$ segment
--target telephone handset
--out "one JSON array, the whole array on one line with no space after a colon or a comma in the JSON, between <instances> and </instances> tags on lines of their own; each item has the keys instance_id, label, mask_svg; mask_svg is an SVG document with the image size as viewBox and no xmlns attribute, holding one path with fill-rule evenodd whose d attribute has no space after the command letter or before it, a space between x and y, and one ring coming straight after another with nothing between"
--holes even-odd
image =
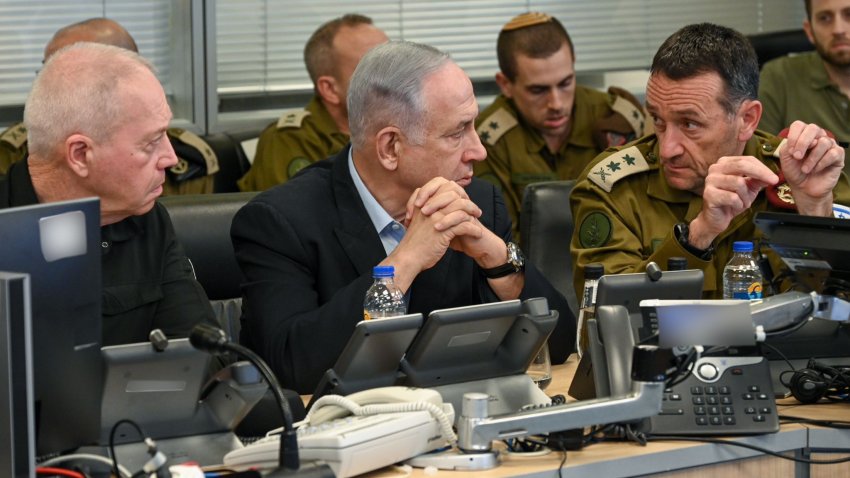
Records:
<instances>
[{"instance_id":1,"label":"telephone handset","mask_svg":"<svg viewBox=\"0 0 850 478\"><path fill-rule=\"evenodd\" d=\"M341 478L360 474L411 458L456 442L456 437L452 429L454 411L451 404L443 402L439 392L428 389L393 386L361 391L348 396L324 395L316 401L297 431L299 454L302 461L318 460L328 463L337 477ZM224 465L238 467L274 467L277 463L280 434L268 436L255 443L228 453L224 458Z\"/></svg>"},{"instance_id":2,"label":"telephone handset","mask_svg":"<svg viewBox=\"0 0 850 478\"><path fill-rule=\"evenodd\" d=\"M438 407L444 406L440 393L432 389L397 386L389 386L356 392L343 398L360 406L387 404L419 402L430 403ZM305 420L312 426L354 414L351 410L338 405L339 399L330 398L326 400L319 399L311 409Z\"/></svg>"}]
</instances>

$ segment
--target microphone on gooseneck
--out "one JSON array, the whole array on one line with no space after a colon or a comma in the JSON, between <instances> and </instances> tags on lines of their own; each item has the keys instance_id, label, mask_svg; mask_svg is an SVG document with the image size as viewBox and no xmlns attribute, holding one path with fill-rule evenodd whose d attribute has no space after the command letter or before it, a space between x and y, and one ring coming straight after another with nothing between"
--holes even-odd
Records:
<instances>
[{"instance_id":1,"label":"microphone on gooseneck","mask_svg":"<svg viewBox=\"0 0 850 478\"><path fill-rule=\"evenodd\" d=\"M298 470L300 466L296 431L293 427L293 415L288 403L284 397L279 384L274 374L264 360L254 352L245 347L230 341L225 332L218 328L208 324L198 324L193 329L189 337L190 343L197 349L212 353L233 352L248 359L258 369L265 379L277 402L282 414L284 426L284 430L281 435L279 457L279 466L289 470Z\"/></svg>"}]
</instances>

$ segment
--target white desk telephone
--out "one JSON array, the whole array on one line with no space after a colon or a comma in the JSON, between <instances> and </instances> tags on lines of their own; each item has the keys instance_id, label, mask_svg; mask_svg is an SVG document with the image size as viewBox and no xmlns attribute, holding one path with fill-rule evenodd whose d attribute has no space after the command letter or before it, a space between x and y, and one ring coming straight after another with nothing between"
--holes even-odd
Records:
<instances>
[{"instance_id":1,"label":"white desk telephone","mask_svg":"<svg viewBox=\"0 0 850 478\"><path fill-rule=\"evenodd\" d=\"M444 404L439 393L433 390L393 386L357 392L346 397L328 395L318 399L297 431L300 460L321 460L329 464L338 478L347 477L371 471L454 443L456 438L451 428L455 412L450 404ZM240 467L277 467L280 430L275 430L258 442L230 452L224 458L225 465Z\"/></svg>"}]
</instances>

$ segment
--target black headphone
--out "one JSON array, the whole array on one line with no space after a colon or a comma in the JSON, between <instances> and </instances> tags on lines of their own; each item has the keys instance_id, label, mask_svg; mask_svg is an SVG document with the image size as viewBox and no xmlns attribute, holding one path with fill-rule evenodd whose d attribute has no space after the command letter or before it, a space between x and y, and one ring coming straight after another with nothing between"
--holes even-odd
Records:
<instances>
[{"instance_id":1,"label":"black headphone","mask_svg":"<svg viewBox=\"0 0 850 478\"><path fill-rule=\"evenodd\" d=\"M814 403L823 398L838 401L850 401L850 367L844 366L829 366L819 363L814 359L810 359L805 369L795 370L789 382L788 387L794 397L802 403Z\"/></svg>"}]
</instances>

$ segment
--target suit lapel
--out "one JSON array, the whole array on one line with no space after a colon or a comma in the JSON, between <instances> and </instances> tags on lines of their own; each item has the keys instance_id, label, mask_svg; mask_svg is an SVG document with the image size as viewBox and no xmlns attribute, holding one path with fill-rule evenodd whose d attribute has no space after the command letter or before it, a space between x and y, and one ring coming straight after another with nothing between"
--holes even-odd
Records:
<instances>
[{"instance_id":1,"label":"suit lapel","mask_svg":"<svg viewBox=\"0 0 850 478\"><path fill-rule=\"evenodd\" d=\"M350 144L332 159L332 184L334 196L339 214L339 224L335 229L336 238L359 274L370 273L373 267L386 257L382 243L364 207L351 178L348 166L348 153Z\"/></svg>"}]
</instances>

